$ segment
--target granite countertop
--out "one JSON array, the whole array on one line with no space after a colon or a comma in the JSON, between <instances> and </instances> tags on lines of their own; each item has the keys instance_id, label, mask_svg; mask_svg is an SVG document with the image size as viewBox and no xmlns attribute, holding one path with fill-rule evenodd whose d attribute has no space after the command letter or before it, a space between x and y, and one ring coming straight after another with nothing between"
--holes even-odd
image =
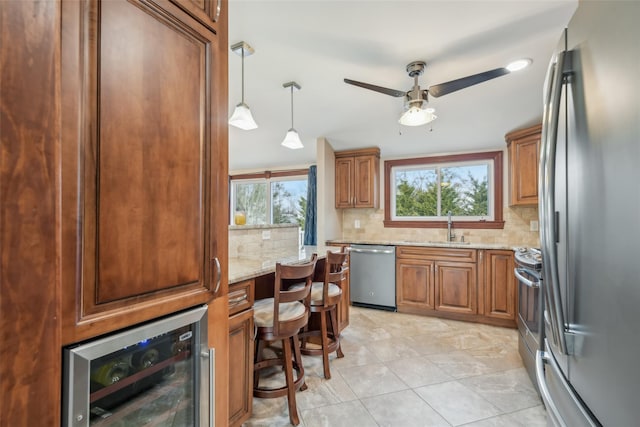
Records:
<instances>
[{"instance_id":1,"label":"granite countertop","mask_svg":"<svg viewBox=\"0 0 640 427\"><path fill-rule=\"evenodd\" d=\"M398 246L440 247L445 248L459 248L463 249L467 248L474 249L488 249L513 250L519 246L510 244L498 243L464 242L425 241L401 241L379 240L346 240L337 239L333 240L328 240L326 244L333 245L356 244L387 245Z\"/></svg>"},{"instance_id":2,"label":"granite countertop","mask_svg":"<svg viewBox=\"0 0 640 427\"><path fill-rule=\"evenodd\" d=\"M325 258L327 250L335 251L339 251L341 246L330 246L320 245L318 246L304 246L298 253L271 259L266 257L260 260L256 259L242 258L237 257L229 258L228 273L228 283L230 284L275 272L275 266L277 262L284 264L292 264L304 262L309 260L313 253L317 253L319 258Z\"/></svg>"}]
</instances>

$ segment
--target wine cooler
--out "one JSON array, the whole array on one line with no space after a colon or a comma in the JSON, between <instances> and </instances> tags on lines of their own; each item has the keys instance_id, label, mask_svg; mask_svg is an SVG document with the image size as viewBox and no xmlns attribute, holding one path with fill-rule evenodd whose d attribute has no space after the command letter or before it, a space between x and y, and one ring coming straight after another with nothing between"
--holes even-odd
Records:
<instances>
[{"instance_id":1,"label":"wine cooler","mask_svg":"<svg viewBox=\"0 0 640 427\"><path fill-rule=\"evenodd\" d=\"M64 349L64 362L63 427L106 426L113 427L151 425L161 427L214 426L214 350L208 348L207 335L207 306L202 306L187 311Z\"/></svg>"}]
</instances>

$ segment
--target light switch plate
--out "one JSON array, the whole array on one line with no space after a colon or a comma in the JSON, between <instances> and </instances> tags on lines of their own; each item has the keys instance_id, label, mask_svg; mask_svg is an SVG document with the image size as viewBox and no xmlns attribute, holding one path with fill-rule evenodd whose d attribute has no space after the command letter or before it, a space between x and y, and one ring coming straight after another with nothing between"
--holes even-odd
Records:
<instances>
[{"instance_id":1,"label":"light switch plate","mask_svg":"<svg viewBox=\"0 0 640 427\"><path fill-rule=\"evenodd\" d=\"M358 220L357 218L354 222L354 228L359 229L361 226L359 218Z\"/></svg>"},{"instance_id":2,"label":"light switch plate","mask_svg":"<svg viewBox=\"0 0 640 427\"><path fill-rule=\"evenodd\" d=\"M530 231L538 231L539 227L539 225L538 221L534 220L530 221Z\"/></svg>"},{"instance_id":3,"label":"light switch plate","mask_svg":"<svg viewBox=\"0 0 640 427\"><path fill-rule=\"evenodd\" d=\"M267 240L270 239L270 230L264 230L262 233L262 238L263 240Z\"/></svg>"}]
</instances>

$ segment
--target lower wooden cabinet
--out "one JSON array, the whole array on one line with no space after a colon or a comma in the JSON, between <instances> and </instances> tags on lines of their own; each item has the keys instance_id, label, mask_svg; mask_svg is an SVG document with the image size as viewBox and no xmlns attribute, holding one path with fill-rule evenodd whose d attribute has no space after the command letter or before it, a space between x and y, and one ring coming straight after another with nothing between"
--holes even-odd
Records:
<instances>
[{"instance_id":1,"label":"lower wooden cabinet","mask_svg":"<svg viewBox=\"0 0 640 427\"><path fill-rule=\"evenodd\" d=\"M254 332L253 309L249 309L229 317L229 426L239 426L251 416L252 409L253 363L254 342L253 338Z\"/></svg>"},{"instance_id":2,"label":"lower wooden cabinet","mask_svg":"<svg viewBox=\"0 0 640 427\"><path fill-rule=\"evenodd\" d=\"M253 315L254 289L255 283L253 279L229 285L229 388L228 392L229 410L229 426L238 426L251 417L252 410L253 390L254 324Z\"/></svg>"},{"instance_id":3,"label":"lower wooden cabinet","mask_svg":"<svg viewBox=\"0 0 640 427\"><path fill-rule=\"evenodd\" d=\"M435 261L427 259L405 259L398 256L396 264L396 302L398 311L414 313L420 313L426 310L435 310L435 294L434 277Z\"/></svg>"},{"instance_id":4,"label":"lower wooden cabinet","mask_svg":"<svg viewBox=\"0 0 640 427\"><path fill-rule=\"evenodd\" d=\"M435 264L435 310L454 313L469 314L475 314L478 312L477 307L477 268L475 263L467 263L447 262L437 261Z\"/></svg>"},{"instance_id":5,"label":"lower wooden cabinet","mask_svg":"<svg viewBox=\"0 0 640 427\"><path fill-rule=\"evenodd\" d=\"M487 250L399 246L396 251L396 304L399 312L429 315L515 327L515 310L517 298L513 270L513 253L509 250Z\"/></svg>"},{"instance_id":6,"label":"lower wooden cabinet","mask_svg":"<svg viewBox=\"0 0 640 427\"><path fill-rule=\"evenodd\" d=\"M484 250L484 256L485 260L484 267L484 315L495 319L516 320L517 295L517 290L514 272L514 259L513 252L509 250Z\"/></svg>"}]
</instances>

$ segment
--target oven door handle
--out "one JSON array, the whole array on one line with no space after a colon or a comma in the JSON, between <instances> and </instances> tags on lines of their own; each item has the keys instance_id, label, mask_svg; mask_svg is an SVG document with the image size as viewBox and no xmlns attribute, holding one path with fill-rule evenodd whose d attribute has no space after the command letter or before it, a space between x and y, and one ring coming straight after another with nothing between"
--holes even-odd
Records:
<instances>
[{"instance_id":1,"label":"oven door handle","mask_svg":"<svg viewBox=\"0 0 640 427\"><path fill-rule=\"evenodd\" d=\"M516 278L527 286L534 289L539 288L540 288L540 281L533 281L528 279L522 275L522 273L526 273L531 274L530 270L528 270L524 268L515 268L514 271Z\"/></svg>"}]
</instances>

